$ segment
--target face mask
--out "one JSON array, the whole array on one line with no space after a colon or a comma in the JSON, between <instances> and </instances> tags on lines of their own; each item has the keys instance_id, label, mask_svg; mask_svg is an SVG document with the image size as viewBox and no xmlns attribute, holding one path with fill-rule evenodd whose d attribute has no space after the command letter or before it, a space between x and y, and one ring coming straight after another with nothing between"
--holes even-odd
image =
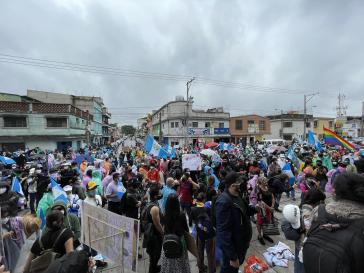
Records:
<instances>
[{"instance_id":1,"label":"face mask","mask_svg":"<svg viewBox=\"0 0 364 273\"><path fill-rule=\"evenodd\" d=\"M65 210L58 210L64 215L65 214Z\"/></svg>"},{"instance_id":2,"label":"face mask","mask_svg":"<svg viewBox=\"0 0 364 273\"><path fill-rule=\"evenodd\" d=\"M5 193L7 190L7 189L3 187L1 188L0 189L0 195Z\"/></svg>"},{"instance_id":3,"label":"face mask","mask_svg":"<svg viewBox=\"0 0 364 273\"><path fill-rule=\"evenodd\" d=\"M161 194L157 196L157 200L161 200L163 197Z\"/></svg>"},{"instance_id":4,"label":"face mask","mask_svg":"<svg viewBox=\"0 0 364 273\"><path fill-rule=\"evenodd\" d=\"M69 200L71 200L72 196L72 194L67 194L68 201Z\"/></svg>"}]
</instances>

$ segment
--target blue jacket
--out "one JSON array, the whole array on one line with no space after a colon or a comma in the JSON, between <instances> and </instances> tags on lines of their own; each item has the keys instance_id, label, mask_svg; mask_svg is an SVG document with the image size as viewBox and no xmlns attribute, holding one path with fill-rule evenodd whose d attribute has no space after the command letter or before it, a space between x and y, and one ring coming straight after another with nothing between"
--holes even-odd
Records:
<instances>
[{"instance_id":1,"label":"blue jacket","mask_svg":"<svg viewBox=\"0 0 364 273\"><path fill-rule=\"evenodd\" d=\"M250 220L250 216L255 214L255 208L248 205L244 200L239 197L233 197L226 191L218 197L215 205L216 221L217 244L223 250L223 255L230 260L243 259L249 246L252 236L252 228Z\"/></svg>"}]
</instances>

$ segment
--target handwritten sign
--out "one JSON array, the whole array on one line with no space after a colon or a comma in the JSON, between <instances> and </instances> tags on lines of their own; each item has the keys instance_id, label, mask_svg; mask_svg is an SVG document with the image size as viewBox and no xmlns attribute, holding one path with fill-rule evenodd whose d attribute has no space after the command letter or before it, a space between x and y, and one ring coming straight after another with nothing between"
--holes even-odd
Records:
<instances>
[{"instance_id":1,"label":"handwritten sign","mask_svg":"<svg viewBox=\"0 0 364 273\"><path fill-rule=\"evenodd\" d=\"M185 154L183 155L182 156L182 168L185 169L187 168L188 169L192 171L197 171L201 170L201 158L199 154Z\"/></svg>"},{"instance_id":2,"label":"handwritten sign","mask_svg":"<svg viewBox=\"0 0 364 273\"><path fill-rule=\"evenodd\" d=\"M88 246L98 251L99 253L108 258L118 265L137 273L138 252L139 232L139 221L129 217L121 216L99 207L96 207L85 202L83 202L82 209L82 242Z\"/></svg>"}]
</instances>

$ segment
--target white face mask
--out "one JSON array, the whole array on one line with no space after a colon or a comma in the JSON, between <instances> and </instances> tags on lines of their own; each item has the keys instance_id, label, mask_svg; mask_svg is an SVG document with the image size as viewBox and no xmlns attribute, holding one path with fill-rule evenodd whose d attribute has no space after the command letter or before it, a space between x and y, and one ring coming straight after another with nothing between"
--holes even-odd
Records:
<instances>
[{"instance_id":1,"label":"white face mask","mask_svg":"<svg viewBox=\"0 0 364 273\"><path fill-rule=\"evenodd\" d=\"M0 188L0 195L6 192L8 190L5 188Z\"/></svg>"}]
</instances>

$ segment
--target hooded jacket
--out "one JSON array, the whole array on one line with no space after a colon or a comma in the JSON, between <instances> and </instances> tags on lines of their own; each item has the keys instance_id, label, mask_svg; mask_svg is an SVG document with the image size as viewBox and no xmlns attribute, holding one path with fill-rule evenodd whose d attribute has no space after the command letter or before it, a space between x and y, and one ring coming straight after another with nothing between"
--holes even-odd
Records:
<instances>
[{"instance_id":1,"label":"hooded jacket","mask_svg":"<svg viewBox=\"0 0 364 273\"><path fill-rule=\"evenodd\" d=\"M80 224L79 220L77 216L73 214L68 214L67 212L67 208L64 202L60 201L55 201L51 208L51 211L54 207L61 206L63 207L65 212L64 219L63 228L68 228L72 230L74 234L74 240L79 240L81 236L81 231Z\"/></svg>"}]
</instances>

